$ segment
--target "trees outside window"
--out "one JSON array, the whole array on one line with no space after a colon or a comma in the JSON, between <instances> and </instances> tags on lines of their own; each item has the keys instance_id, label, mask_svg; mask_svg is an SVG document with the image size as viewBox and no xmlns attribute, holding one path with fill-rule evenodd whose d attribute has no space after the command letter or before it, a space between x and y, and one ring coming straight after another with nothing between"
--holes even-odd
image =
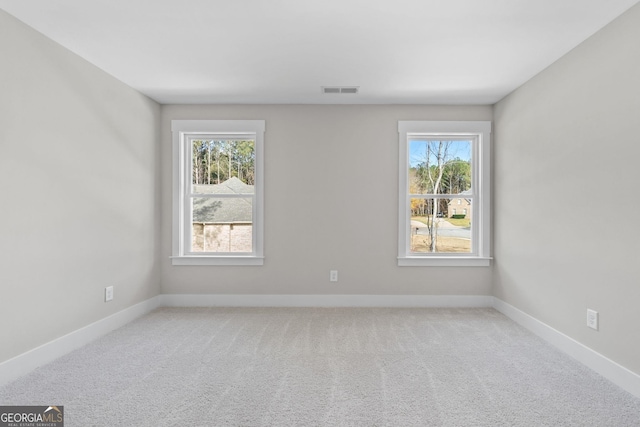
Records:
<instances>
[{"instance_id":1,"label":"trees outside window","mask_svg":"<svg viewBox=\"0 0 640 427\"><path fill-rule=\"evenodd\" d=\"M469 227L461 227L456 234L444 230L459 226L447 222L448 206L453 197L471 188L472 150L473 141L468 139L458 139L432 138L416 135L409 142L409 192L414 195L411 200L411 217L416 230L412 237L411 250L417 252L470 252L471 231ZM447 243L439 246L438 241L439 233Z\"/></svg>"},{"instance_id":2,"label":"trees outside window","mask_svg":"<svg viewBox=\"0 0 640 427\"><path fill-rule=\"evenodd\" d=\"M174 220L172 261L174 265L263 265L263 185L262 178L264 121L219 120L173 120L172 125L174 140Z\"/></svg>"},{"instance_id":3,"label":"trees outside window","mask_svg":"<svg viewBox=\"0 0 640 427\"><path fill-rule=\"evenodd\" d=\"M219 184L233 177L237 178L248 185L255 185L255 149L253 140L231 140L209 139L193 139L192 144L192 160L193 180L194 184Z\"/></svg>"},{"instance_id":4,"label":"trees outside window","mask_svg":"<svg viewBox=\"0 0 640 427\"><path fill-rule=\"evenodd\" d=\"M399 121L400 150L399 265L488 265L489 253L489 162L490 122L409 122Z\"/></svg>"}]
</instances>

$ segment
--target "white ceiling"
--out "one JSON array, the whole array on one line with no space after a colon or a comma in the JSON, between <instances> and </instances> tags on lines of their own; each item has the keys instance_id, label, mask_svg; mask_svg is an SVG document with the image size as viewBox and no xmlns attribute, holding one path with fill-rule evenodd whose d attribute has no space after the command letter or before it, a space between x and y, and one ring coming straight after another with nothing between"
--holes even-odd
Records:
<instances>
[{"instance_id":1,"label":"white ceiling","mask_svg":"<svg viewBox=\"0 0 640 427\"><path fill-rule=\"evenodd\" d=\"M639 1L633 0L104 0L0 0L1 8L137 90L162 103L301 103L324 104L493 104L556 60ZM324 95L320 86L360 86L358 95Z\"/></svg>"}]
</instances>

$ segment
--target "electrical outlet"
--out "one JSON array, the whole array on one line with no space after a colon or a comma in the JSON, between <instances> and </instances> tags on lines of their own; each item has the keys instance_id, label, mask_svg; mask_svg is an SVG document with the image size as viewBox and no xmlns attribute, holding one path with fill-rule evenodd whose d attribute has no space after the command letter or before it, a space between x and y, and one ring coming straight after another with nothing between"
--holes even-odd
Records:
<instances>
[{"instance_id":1,"label":"electrical outlet","mask_svg":"<svg viewBox=\"0 0 640 427\"><path fill-rule=\"evenodd\" d=\"M594 310L588 309L587 310L587 326L595 330L598 330L598 312Z\"/></svg>"},{"instance_id":2,"label":"electrical outlet","mask_svg":"<svg viewBox=\"0 0 640 427\"><path fill-rule=\"evenodd\" d=\"M336 270L331 270L330 273L330 281L333 282L337 282L338 280L338 271Z\"/></svg>"},{"instance_id":3,"label":"electrical outlet","mask_svg":"<svg viewBox=\"0 0 640 427\"><path fill-rule=\"evenodd\" d=\"M113 300L114 292L114 287L112 286L110 286L105 288L105 302L107 302Z\"/></svg>"}]
</instances>

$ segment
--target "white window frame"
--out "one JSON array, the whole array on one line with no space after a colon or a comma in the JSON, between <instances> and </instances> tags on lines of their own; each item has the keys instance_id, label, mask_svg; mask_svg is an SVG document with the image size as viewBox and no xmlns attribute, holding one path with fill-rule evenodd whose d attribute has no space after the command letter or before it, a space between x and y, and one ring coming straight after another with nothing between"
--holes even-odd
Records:
<instances>
[{"instance_id":1,"label":"white window frame","mask_svg":"<svg viewBox=\"0 0 640 427\"><path fill-rule=\"evenodd\" d=\"M263 245L264 227L264 186L263 177L265 120L172 120L173 148L173 217L171 265L263 265L264 261ZM240 137L250 135L255 141L255 181L253 197L253 222L252 243L253 253L214 253L198 254L190 253L187 246L190 241L191 227L188 211L190 205L188 191L191 180L191 149L190 142L194 137L211 138Z\"/></svg>"},{"instance_id":2,"label":"white window frame","mask_svg":"<svg viewBox=\"0 0 640 427\"><path fill-rule=\"evenodd\" d=\"M492 259L490 255L491 219L490 147L491 141L491 121L398 121L399 141L399 213L398 266L489 266ZM415 253L410 251L411 220L410 201L412 196L409 192L408 178L409 172L409 142L416 137L434 138L443 137L472 137L472 191L474 216L472 226L472 252L468 254L444 253Z\"/></svg>"}]
</instances>

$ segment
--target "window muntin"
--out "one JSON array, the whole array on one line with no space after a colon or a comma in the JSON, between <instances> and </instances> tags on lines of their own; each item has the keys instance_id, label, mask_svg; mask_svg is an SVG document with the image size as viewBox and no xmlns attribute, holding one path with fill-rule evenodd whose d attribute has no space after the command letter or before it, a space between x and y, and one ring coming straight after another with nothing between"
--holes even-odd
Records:
<instances>
[{"instance_id":1,"label":"window muntin","mask_svg":"<svg viewBox=\"0 0 640 427\"><path fill-rule=\"evenodd\" d=\"M489 208L490 204L489 167L490 122L442 122L400 121L399 126L400 168L399 246L398 253L399 265L489 265Z\"/></svg>"},{"instance_id":2,"label":"window muntin","mask_svg":"<svg viewBox=\"0 0 640 427\"><path fill-rule=\"evenodd\" d=\"M262 169L264 121L175 120L171 122L174 135L174 236L172 261L174 265L259 265L263 263L262 220L263 216Z\"/></svg>"}]
</instances>

